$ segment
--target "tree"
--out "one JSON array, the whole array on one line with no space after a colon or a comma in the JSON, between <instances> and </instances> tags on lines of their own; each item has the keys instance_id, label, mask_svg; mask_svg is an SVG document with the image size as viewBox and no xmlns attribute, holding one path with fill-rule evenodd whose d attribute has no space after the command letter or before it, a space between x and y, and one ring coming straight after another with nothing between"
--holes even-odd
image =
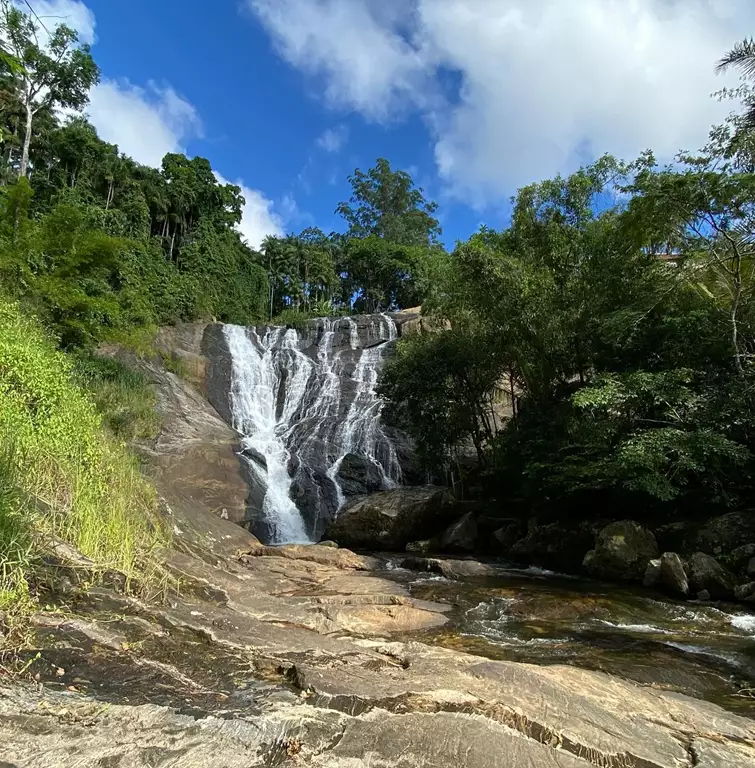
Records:
<instances>
[{"instance_id":1,"label":"tree","mask_svg":"<svg viewBox=\"0 0 755 768\"><path fill-rule=\"evenodd\" d=\"M351 201L340 203L336 210L349 224L348 236L356 238L375 236L401 245L421 245L428 246L437 242L442 231L438 222L433 215L438 207L436 203L425 199L423 190L416 187L410 175L403 171L393 171L387 159L379 158L375 167L365 173L357 169L349 179L352 189Z\"/></svg>"},{"instance_id":2,"label":"tree","mask_svg":"<svg viewBox=\"0 0 755 768\"><path fill-rule=\"evenodd\" d=\"M733 68L739 68L748 79L755 79L755 40L752 38L746 38L738 43L720 60L716 69L719 74ZM755 128L755 104L750 103L745 114L745 120L749 128Z\"/></svg>"},{"instance_id":3,"label":"tree","mask_svg":"<svg viewBox=\"0 0 755 768\"><path fill-rule=\"evenodd\" d=\"M34 117L42 109L56 107L79 110L87 104L91 87L99 81L99 70L92 57L88 45L79 45L77 32L65 25L58 25L45 43L40 43L40 29L31 18L14 6L10 0L3 0L0 9L0 30L11 54L21 63L22 69L8 68L7 75L15 84L25 112L24 138L19 166L19 176L27 175Z\"/></svg>"}]
</instances>

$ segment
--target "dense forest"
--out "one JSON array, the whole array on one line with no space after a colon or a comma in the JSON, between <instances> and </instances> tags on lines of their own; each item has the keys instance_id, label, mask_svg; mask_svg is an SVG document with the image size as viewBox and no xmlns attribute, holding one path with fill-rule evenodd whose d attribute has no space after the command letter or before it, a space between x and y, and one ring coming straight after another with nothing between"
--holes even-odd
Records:
<instances>
[{"instance_id":1,"label":"dense forest","mask_svg":"<svg viewBox=\"0 0 755 768\"><path fill-rule=\"evenodd\" d=\"M698 152L682 152L670 165L659 165L650 151L628 164L607 156L571 175L529 185L515 196L510 226L502 231L483 229L440 260L424 308L450 322L452 330L405 340L381 383L394 419L413 434L427 466L455 482L462 476L491 496L533 514L579 519L586 517L656 519L665 515L712 515L722 509L752 505L755 471L755 94L746 81L739 90L718 95L744 104L745 109L711 131L707 145ZM722 61L719 67L739 66L752 75L755 45L747 40Z\"/></svg>"},{"instance_id":2,"label":"dense forest","mask_svg":"<svg viewBox=\"0 0 755 768\"><path fill-rule=\"evenodd\" d=\"M531 184L513 198L510 226L500 231L484 228L449 252L442 246L436 204L385 159L351 176L352 198L338 206L344 231L327 234L316 228L267 240L255 251L238 232L244 202L239 187L219 183L209 160L170 153L158 169L140 165L100 138L85 116L88 90L100 79L97 65L74 31L62 24L43 40L34 19L6 0L0 1L0 127L3 164L0 173L0 318L3 334L28 332L29 344L0 346L1 403L25 403L28 430L3 413L3 443L19 442L36 451L48 395L60 406L53 373L34 384L34 371L62 365L53 346L68 352L78 381L96 389L109 375L83 354L108 340L148 351L158 326L203 318L245 324L272 322L294 324L316 316L388 311L421 305L439 330L403 340L381 381L388 417L412 436L427 472L468 494L481 489L487 496L545 514L575 516L587 508L615 516L630 508L634 519L670 512L692 513L751 504L755 480L755 94L746 81L754 70L755 46L746 40L721 62L721 68L741 66L746 78L740 90L718 94L745 106L711 131L707 146L660 166L650 150L630 163L607 156L569 176ZM86 444L96 444L96 418L87 429ZM23 317L35 315L52 344Z\"/></svg>"}]
</instances>

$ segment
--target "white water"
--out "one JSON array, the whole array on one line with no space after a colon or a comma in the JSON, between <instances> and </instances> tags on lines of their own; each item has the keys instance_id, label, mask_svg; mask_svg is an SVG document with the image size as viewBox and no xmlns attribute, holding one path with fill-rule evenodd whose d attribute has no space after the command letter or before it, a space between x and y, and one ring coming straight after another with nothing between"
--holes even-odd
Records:
<instances>
[{"instance_id":1,"label":"white water","mask_svg":"<svg viewBox=\"0 0 755 768\"><path fill-rule=\"evenodd\" d=\"M396 487L401 481L401 470L395 448L383 431L381 421L383 402L375 391L387 344L397 339L396 324L386 315L381 315L367 330L366 346L362 349L359 328L351 317L336 321L325 319L320 321L322 331L312 358L300 351L307 341L292 329L272 328L261 339L255 330L225 325L225 335L232 360L231 406L234 428L244 436L243 447L265 456L267 468L250 458L249 463L257 479L265 489L262 517L271 530L272 544L309 541L308 526L291 497L293 479L290 473L292 465L319 470L330 482L333 501L338 510L346 500L337 476L345 457L352 453L374 464L384 488ZM353 363L357 357L351 381L345 371L344 355ZM336 338L343 339L340 349L336 349Z\"/></svg>"},{"instance_id":2,"label":"white water","mask_svg":"<svg viewBox=\"0 0 755 768\"><path fill-rule=\"evenodd\" d=\"M262 514L272 527L274 540L270 543L307 542L308 538L303 520L296 506L289 496L291 481L288 471L290 456L281 434L282 419L278 419L276 413L277 395L280 381L273 351L279 342L294 365L291 403L286 401L283 418L295 409L295 399L302 394L305 364L299 361L291 348L296 338L295 332L272 328L262 342L255 331L236 326L225 326L225 335L233 361L231 392L231 406L234 428L244 436L243 447L252 449L265 458L267 466L266 471L257 461L249 460L249 465L266 485Z\"/></svg>"}]
</instances>

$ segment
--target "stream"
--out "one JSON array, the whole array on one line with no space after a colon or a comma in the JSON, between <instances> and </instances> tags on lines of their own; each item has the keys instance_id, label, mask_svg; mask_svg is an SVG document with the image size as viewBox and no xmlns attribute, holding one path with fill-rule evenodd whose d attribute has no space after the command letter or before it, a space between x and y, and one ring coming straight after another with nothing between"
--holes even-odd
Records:
<instances>
[{"instance_id":1,"label":"stream","mask_svg":"<svg viewBox=\"0 0 755 768\"><path fill-rule=\"evenodd\" d=\"M683 693L719 704L726 709L755 717L755 615L733 605L675 601L648 590L614 585L532 569L501 568L495 576L461 581L430 574L419 574L397 567L398 561L387 561L387 575L407 586L413 598L451 604L450 623L442 628L410 635L413 639L491 658L536 664L564 664L607 673L645 685Z\"/></svg>"}]
</instances>

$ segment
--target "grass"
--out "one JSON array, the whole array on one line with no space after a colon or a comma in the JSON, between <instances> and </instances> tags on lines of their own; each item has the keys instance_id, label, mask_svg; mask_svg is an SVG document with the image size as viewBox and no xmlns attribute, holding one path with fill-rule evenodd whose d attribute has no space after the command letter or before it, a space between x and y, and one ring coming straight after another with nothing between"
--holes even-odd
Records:
<instances>
[{"instance_id":1,"label":"grass","mask_svg":"<svg viewBox=\"0 0 755 768\"><path fill-rule=\"evenodd\" d=\"M94 562L95 571L115 570L147 588L160 571L158 551L168 543L168 534L158 517L156 492L141 474L137 461L121 440L131 434L145 434L154 428L145 382L112 361L73 365L71 358L58 350L37 323L11 301L0 298L0 489L0 605L19 605L29 591L29 583L38 581L37 569L52 538L62 539ZM81 384L89 381L95 394L91 396ZM107 415L104 421L97 404Z\"/></svg>"},{"instance_id":2,"label":"grass","mask_svg":"<svg viewBox=\"0 0 755 768\"><path fill-rule=\"evenodd\" d=\"M80 354L75 358L74 371L75 378L80 385L89 391L103 419L105 425L113 435L124 442L155 437L160 429L160 419L155 409L156 396L146 377L118 360L87 354Z\"/></svg>"}]
</instances>

